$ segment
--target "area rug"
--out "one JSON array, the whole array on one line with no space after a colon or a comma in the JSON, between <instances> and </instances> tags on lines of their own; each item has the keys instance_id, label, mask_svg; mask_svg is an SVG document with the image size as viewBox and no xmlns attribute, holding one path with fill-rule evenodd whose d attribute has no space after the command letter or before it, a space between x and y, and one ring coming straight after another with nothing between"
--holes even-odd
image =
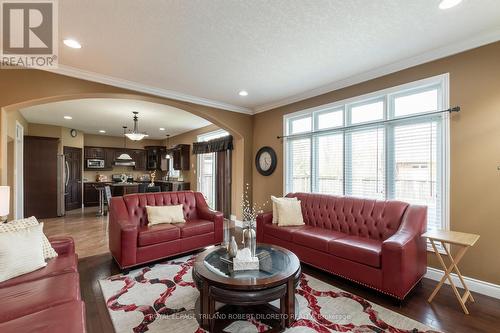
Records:
<instances>
[{"instance_id":1,"label":"area rug","mask_svg":"<svg viewBox=\"0 0 500 333\"><path fill-rule=\"evenodd\" d=\"M184 257L132 271L126 275L117 275L99 281L114 328L116 333L135 332L171 332L204 333L205 331L199 327L194 315L194 308L198 293L192 280L191 272L195 257ZM290 328L285 331L289 333L314 333L348 332L363 333L373 332L380 333L410 333L436 332L430 327L352 294L325 283L303 273L296 293L299 304L299 317ZM255 318L245 318L226 327L223 332L231 333L263 332L270 328Z\"/></svg>"}]
</instances>

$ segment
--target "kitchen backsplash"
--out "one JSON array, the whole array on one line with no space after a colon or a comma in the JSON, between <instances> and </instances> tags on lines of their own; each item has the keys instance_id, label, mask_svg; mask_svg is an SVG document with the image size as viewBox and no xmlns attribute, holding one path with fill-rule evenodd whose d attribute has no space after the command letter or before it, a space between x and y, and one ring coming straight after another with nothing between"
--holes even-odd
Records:
<instances>
[{"instance_id":1,"label":"kitchen backsplash","mask_svg":"<svg viewBox=\"0 0 500 333\"><path fill-rule=\"evenodd\" d=\"M111 174L121 174L123 173L129 175L133 175L135 181L141 176L146 174L149 175L151 174L151 171L136 171L130 167L114 167L112 171L84 171L83 174L84 181L96 181L97 175L103 175L107 176L109 181L111 181ZM182 171L181 170L180 174L183 178L184 181L189 181L189 177L188 172ZM166 176L166 172L156 171L156 179L162 179L162 177ZM174 180L176 179L170 176L170 179Z\"/></svg>"}]
</instances>

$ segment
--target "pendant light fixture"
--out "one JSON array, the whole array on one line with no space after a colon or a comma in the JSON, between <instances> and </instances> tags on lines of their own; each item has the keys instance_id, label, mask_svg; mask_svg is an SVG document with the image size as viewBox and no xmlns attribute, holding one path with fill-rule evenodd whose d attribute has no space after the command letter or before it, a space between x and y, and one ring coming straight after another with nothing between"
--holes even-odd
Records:
<instances>
[{"instance_id":1,"label":"pendant light fixture","mask_svg":"<svg viewBox=\"0 0 500 333\"><path fill-rule=\"evenodd\" d=\"M139 141L148 136L146 133L143 133L139 132L138 127L138 116L137 116L139 112L134 111L133 113L134 115L133 119L134 123L134 127L133 131L125 134L125 136L131 140L135 141Z\"/></svg>"},{"instance_id":2,"label":"pendant light fixture","mask_svg":"<svg viewBox=\"0 0 500 333\"><path fill-rule=\"evenodd\" d=\"M171 159L171 156L169 152L169 142L170 134L167 134L166 137L167 137L166 142L166 150L167 148L166 158L167 160Z\"/></svg>"},{"instance_id":3,"label":"pendant light fixture","mask_svg":"<svg viewBox=\"0 0 500 333\"><path fill-rule=\"evenodd\" d=\"M135 162L129 154L125 152L123 152L116 158L115 163L116 166L135 166ZM123 126L124 138L124 149L126 149L126 132L127 126Z\"/></svg>"}]
</instances>

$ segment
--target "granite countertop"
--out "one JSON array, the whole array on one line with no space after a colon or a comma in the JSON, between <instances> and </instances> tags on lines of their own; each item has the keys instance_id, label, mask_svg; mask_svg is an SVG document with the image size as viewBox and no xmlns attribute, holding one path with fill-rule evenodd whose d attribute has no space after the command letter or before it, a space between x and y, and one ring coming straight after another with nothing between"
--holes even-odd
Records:
<instances>
[{"instance_id":1,"label":"granite countertop","mask_svg":"<svg viewBox=\"0 0 500 333\"><path fill-rule=\"evenodd\" d=\"M124 183L122 182L118 182L116 183L112 183L111 186L137 186L140 184L137 182L128 182Z\"/></svg>"}]
</instances>

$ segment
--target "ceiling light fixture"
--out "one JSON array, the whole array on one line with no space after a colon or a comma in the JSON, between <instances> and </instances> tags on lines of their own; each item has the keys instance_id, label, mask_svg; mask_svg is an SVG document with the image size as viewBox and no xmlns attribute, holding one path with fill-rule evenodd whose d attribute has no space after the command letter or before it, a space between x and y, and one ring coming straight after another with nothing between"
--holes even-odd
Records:
<instances>
[{"instance_id":1,"label":"ceiling light fixture","mask_svg":"<svg viewBox=\"0 0 500 333\"><path fill-rule=\"evenodd\" d=\"M239 93L239 95L245 97L243 96L248 96L248 92L244 90L241 90Z\"/></svg>"},{"instance_id":2,"label":"ceiling light fixture","mask_svg":"<svg viewBox=\"0 0 500 333\"><path fill-rule=\"evenodd\" d=\"M134 123L134 127L133 131L130 132L125 134L126 137L133 141L139 141L148 136L146 133L143 133L139 132L138 125L138 115L137 117L138 112L134 111L133 113L134 115L133 119Z\"/></svg>"},{"instance_id":3,"label":"ceiling light fixture","mask_svg":"<svg viewBox=\"0 0 500 333\"><path fill-rule=\"evenodd\" d=\"M64 39L63 42L65 45L71 48L76 49L81 49L82 47L82 45L77 41L73 39Z\"/></svg>"},{"instance_id":4,"label":"ceiling light fixture","mask_svg":"<svg viewBox=\"0 0 500 333\"><path fill-rule=\"evenodd\" d=\"M439 8L443 10L449 9L456 6L463 1L461 0L442 0L439 5Z\"/></svg>"},{"instance_id":5,"label":"ceiling light fixture","mask_svg":"<svg viewBox=\"0 0 500 333\"><path fill-rule=\"evenodd\" d=\"M124 166L134 166L135 164L135 162L134 162L129 154L125 152L123 152L117 157L115 161L115 165ZM127 126L123 126L124 138L124 149L126 149L126 132Z\"/></svg>"},{"instance_id":6,"label":"ceiling light fixture","mask_svg":"<svg viewBox=\"0 0 500 333\"><path fill-rule=\"evenodd\" d=\"M70 116L64 116L63 118L67 120L69 120L74 119Z\"/></svg>"},{"instance_id":7,"label":"ceiling light fixture","mask_svg":"<svg viewBox=\"0 0 500 333\"><path fill-rule=\"evenodd\" d=\"M161 127L158 129L161 131L165 131L165 128Z\"/></svg>"},{"instance_id":8,"label":"ceiling light fixture","mask_svg":"<svg viewBox=\"0 0 500 333\"><path fill-rule=\"evenodd\" d=\"M99 130L99 133L106 133L106 131L104 130Z\"/></svg>"}]
</instances>

